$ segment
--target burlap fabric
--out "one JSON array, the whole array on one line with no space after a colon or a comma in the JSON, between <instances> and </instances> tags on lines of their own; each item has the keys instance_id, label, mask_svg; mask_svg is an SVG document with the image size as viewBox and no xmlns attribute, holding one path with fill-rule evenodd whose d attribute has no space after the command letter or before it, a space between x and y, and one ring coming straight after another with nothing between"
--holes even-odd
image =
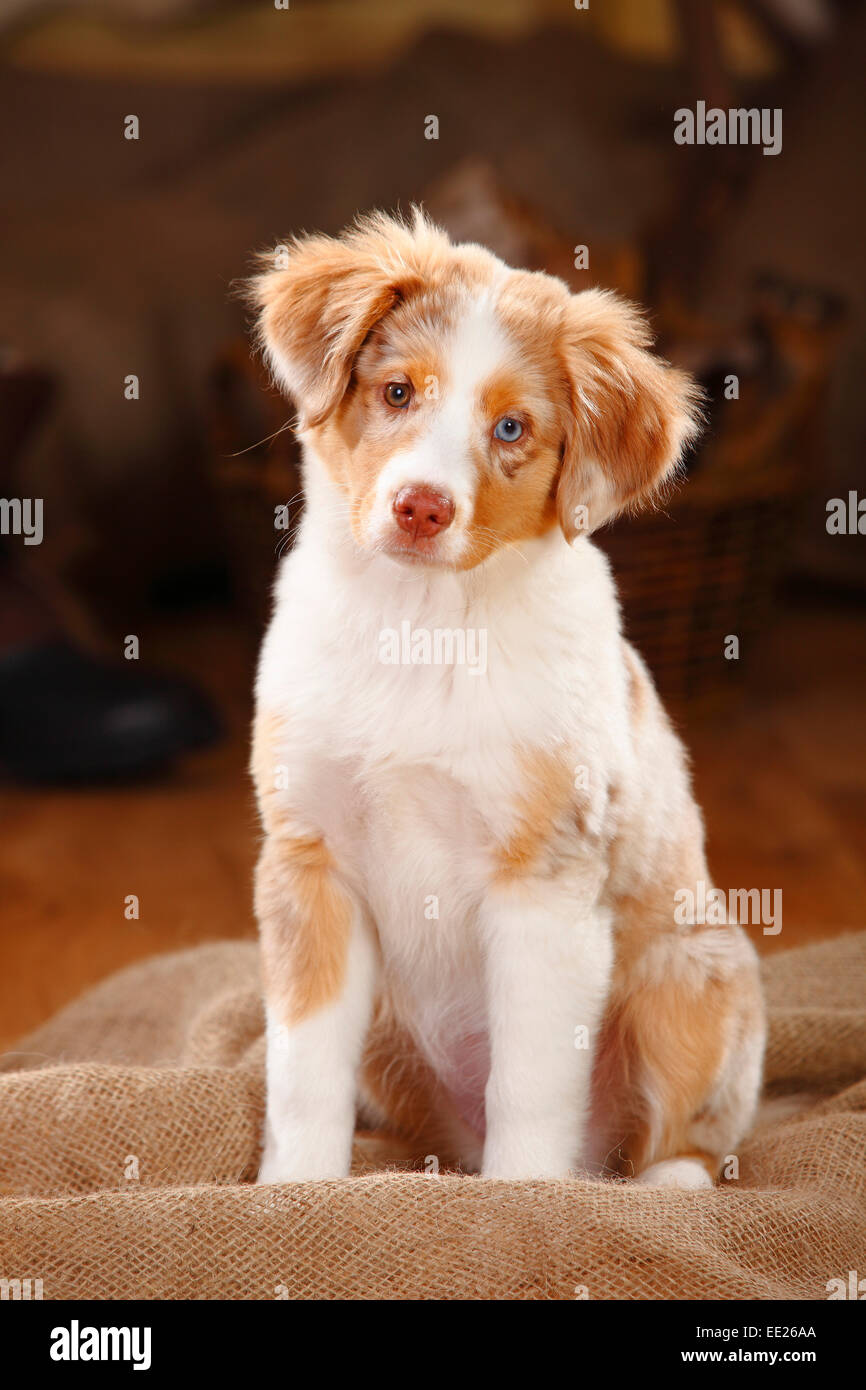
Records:
<instances>
[{"instance_id":1,"label":"burlap fabric","mask_svg":"<svg viewBox=\"0 0 866 1390\"><path fill-rule=\"evenodd\" d=\"M263 1109L263 1041L255 946L246 943L208 946L146 962L107 980L20 1043L3 1061L0 1091L0 1277L42 1279L45 1299L393 1298L826 1299L828 1281L866 1270L866 933L770 958L764 969L771 1018L767 1073L770 1090L813 1089L821 1095L798 1114L763 1125L739 1148L739 1174L710 1193L651 1191L620 1183L505 1183L422 1171L363 1171L401 1155L383 1140L358 1142L358 1175L346 1180L268 1188L253 1187Z\"/></svg>"}]
</instances>

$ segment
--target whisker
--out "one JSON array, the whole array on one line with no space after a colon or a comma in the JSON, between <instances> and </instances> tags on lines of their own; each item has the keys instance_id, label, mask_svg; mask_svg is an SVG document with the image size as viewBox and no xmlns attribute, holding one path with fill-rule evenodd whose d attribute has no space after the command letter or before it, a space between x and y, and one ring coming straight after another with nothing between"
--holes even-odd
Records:
<instances>
[{"instance_id":1,"label":"whisker","mask_svg":"<svg viewBox=\"0 0 866 1390\"><path fill-rule=\"evenodd\" d=\"M222 456L226 458L236 458L248 452L261 447L262 445L270 442L286 430L293 427L293 420L289 419L271 434L265 437L259 441L235 452L224 455Z\"/></svg>"}]
</instances>

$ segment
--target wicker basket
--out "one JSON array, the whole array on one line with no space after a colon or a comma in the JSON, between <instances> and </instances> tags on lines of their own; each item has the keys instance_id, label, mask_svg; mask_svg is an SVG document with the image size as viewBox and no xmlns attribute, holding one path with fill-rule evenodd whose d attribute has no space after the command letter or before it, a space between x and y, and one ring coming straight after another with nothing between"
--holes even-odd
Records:
<instances>
[{"instance_id":1,"label":"wicker basket","mask_svg":"<svg viewBox=\"0 0 866 1390\"><path fill-rule=\"evenodd\" d=\"M752 318L739 335L720 335L715 343L693 324L685 336L679 324L663 345L671 358L695 369L695 354L703 354L709 428L703 444L689 461L684 484L661 510L622 520L597 538L611 559L624 605L627 631L653 669L665 699L679 706L696 701L714 703L744 690L739 671L748 664L756 635L765 629L779 579L790 561L790 541L818 466L827 382L844 319L843 306L834 298L763 275L754 286ZM733 371L739 379L739 399L725 401L723 385ZM739 659L726 657L726 642L731 635L739 638Z\"/></svg>"}]
</instances>

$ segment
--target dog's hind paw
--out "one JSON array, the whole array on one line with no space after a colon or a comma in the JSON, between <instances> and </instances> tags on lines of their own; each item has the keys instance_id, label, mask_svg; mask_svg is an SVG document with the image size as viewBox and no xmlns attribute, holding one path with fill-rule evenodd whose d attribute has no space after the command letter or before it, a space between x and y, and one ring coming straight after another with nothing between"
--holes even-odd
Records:
<instances>
[{"instance_id":1,"label":"dog's hind paw","mask_svg":"<svg viewBox=\"0 0 866 1390\"><path fill-rule=\"evenodd\" d=\"M682 1157L665 1160L655 1163L641 1173L635 1181L640 1185L684 1189L708 1189L715 1185L706 1167L699 1159Z\"/></svg>"}]
</instances>

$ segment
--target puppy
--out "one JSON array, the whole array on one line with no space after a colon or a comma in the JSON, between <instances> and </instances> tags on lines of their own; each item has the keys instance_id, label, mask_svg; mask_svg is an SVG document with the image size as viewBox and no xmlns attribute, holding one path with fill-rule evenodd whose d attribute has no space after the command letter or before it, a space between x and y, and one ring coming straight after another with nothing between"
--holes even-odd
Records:
<instances>
[{"instance_id":1,"label":"puppy","mask_svg":"<svg viewBox=\"0 0 866 1390\"><path fill-rule=\"evenodd\" d=\"M249 283L271 369L299 409L306 505L297 543L283 564L258 673L253 768L265 838L255 880L268 1026L266 1127L260 1183L332 1178L349 1173L356 1116L464 1169L499 1179L561 1178L576 1172L684 1187L708 1187L752 1120L760 1085L765 1030L755 953L739 926L709 927L677 920L674 894L710 879L685 757L641 659L623 638L612 575L589 533L663 488L697 430L698 396L689 378L649 354L649 333L637 310L607 292L572 294L556 278L511 269L478 245L454 245L418 212L408 225L376 214L339 238L301 237Z\"/></svg>"}]
</instances>

